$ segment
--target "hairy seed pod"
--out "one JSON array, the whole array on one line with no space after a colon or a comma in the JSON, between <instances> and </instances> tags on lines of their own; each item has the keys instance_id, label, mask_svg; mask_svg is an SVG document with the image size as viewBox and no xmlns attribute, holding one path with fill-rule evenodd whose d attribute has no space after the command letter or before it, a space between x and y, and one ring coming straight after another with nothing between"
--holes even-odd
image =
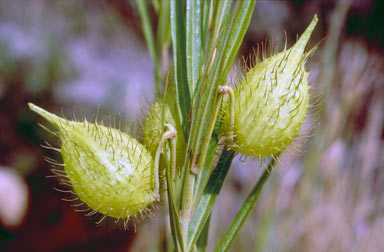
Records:
<instances>
[{"instance_id":1,"label":"hairy seed pod","mask_svg":"<svg viewBox=\"0 0 384 252\"><path fill-rule=\"evenodd\" d=\"M304 50L308 42L312 32L318 20L315 15L311 23L293 47L256 63L256 65L247 72L245 76L234 89L234 120L233 131L231 128L229 107L225 107L225 113L222 127L223 135L229 139L233 139L232 143L227 141L227 145L234 150L248 156L254 156L261 157L276 154L285 149L299 133L307 113L309 105L309 98L308 73L305 69L305 64L312 51L305 53Z\"/></svg>"},{"instance_id":2,"label":"hairy seed pod","mask_svg":"<svg viewBox=\"0 0 384 252\"><path fill-rule=\"evenodd\" d=\"M144 142L146 147L150 152L154 156L156 152L157 148L162 136L163 130L165 124L170 124L174 126L177 130L177 140L176 144L177 148L176 152L176 163L177 167L183 166L184 160L184 153L186 144L184 138L179 121L175 119L177 115L175 100L175 92L174 87L171 87L165 97L161 97L154 103L150 109L145 122L144 127Z\"/></svg>"},{"instance_id":3,"label":"hairy seed pod","mask_svg":"<svg viewBox=\"0 0 384 252\"><path fill-rule=\"evenodd\" d=\"M93 210L108 216L116 218L128 218L144 211L150 204L158 199L158 195L154 194L154 188L152 160L150 153L146 150L144 146L128 135L116 129L95 124L86 121L81 122L69 121L48 112L39 107L29 103L30 109L43 117L58 129L58 135L61 141L61 146L60 150L64 164L65 176L69 181L76 196Z\"/></svg>"}]
</instances>

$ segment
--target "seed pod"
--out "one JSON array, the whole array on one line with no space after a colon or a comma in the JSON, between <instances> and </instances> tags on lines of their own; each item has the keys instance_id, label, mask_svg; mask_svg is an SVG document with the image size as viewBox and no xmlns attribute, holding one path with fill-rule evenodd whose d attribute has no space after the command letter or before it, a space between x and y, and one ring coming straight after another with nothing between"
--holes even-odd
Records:
<instances>
[{"instance_id":1,"label":"seed pod","mask_svg":"<svg viewBox=\"0 0 384 252\"><path fill-rule=\"evenodd\" d=\"M30 109L43 117L58 129L58 135L61 141L61 146L60 150L64 164L65 176L69 181L76 196L93 210L114 218L128 218L142 212L152 203L158 199L158 195L154 193L153 169L152 158L150 154L144 147L144 146L128 135L116 129L95 124L86 121L80 122L69 121L48 112L30 103L28 104Z\"/></svg>"},{"instance_id":2,"label":"seed pod","mask_svg":"<svg viewBox=\"0 0 384 252\"><path fill-rule=\"evenodd\" d=\"M177 167L183 166L184 162L185 142L179 122L179 120L175 120L177 117L176 105L174 99L175 95L175 91L172 86L166 96L167 97L162 97L157 100L152 106L147 116L144 126L144 142L146 147L153 156L155 155L157 148L162 136L163 131L162 130L165 124L170 124L174 126L177 130L177 140L176 144L177 148L176 159L176 163ZM167 146L164 152L167 152Z\"/></svg>"},{"instance_id":3,"label":"seed pod","mask_svg":"<svg viewBox=\"0 0 384 252\"><path fill-rule=\"evenodd\" d=\"M261 157L276 154L285 149L298 134L304 121L309 105L309 98L308 73L305 69L305 64L312 51L305 53L304 51L313 30L318 20L315 15L311 23L294 46L289 49L265 59L261 62L257 62L255 66L248 71L245 76L234 89L235 98L234 105L234 123L232 132L230 121L230 114L228 104L225 110L222 128L223 134L229 139L235 139L227 144L230 148L245 155Z\"/></svg>"}]
</instances>

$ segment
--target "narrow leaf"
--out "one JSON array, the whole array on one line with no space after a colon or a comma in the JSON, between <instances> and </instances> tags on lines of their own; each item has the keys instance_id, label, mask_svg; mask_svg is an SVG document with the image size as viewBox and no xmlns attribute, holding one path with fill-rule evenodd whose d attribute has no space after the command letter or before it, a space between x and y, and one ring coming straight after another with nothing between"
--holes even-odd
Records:
<instances>
[{"instance_id":1,"label":"narrow leaf","mask_svg":"<svg viewBox=\"0 0 384 252\"><path fill-rule=\"evenodd\" d=\"M199 88L200 100L198 106L203 106L203 109L199 111L200 113L193 117L192 127L199 128L193 134L193 142L194 146L193 150L197 151L200 147L201 142L206 131L206 127L209 121L210 110L212 110L213 102L216 96L216 92L218 85L225 85L227 72L232 64L250 22L256 0L246 0L242 1L236 1L234 9L235 14L233 20L229 23L228 15L231 10L231 6L230 1L219 1L218 10L215 14L214 23L214 28L212 44L214 58L208 61L209 67L212 63L211 69L209 69L208 77L206 82L203 81L201 86Z\"/></svg>"},{"instance_id":2,"label":"narrow leaf","mask_svg":"<svg viewBox=\"0 0 384 252\"><path fill-rule=\"evenodd\" d=\"M155 42L152 28L148 12L148 7L147 9L146 1L136 0L136 3L137 7L141 20L142 27L144 35L150 55L153 61L157 61L157 57L155 47Z\"/></svg>"},{"instance_id":3,"label":"narrow leaf","mask_svg":"<svg viewBox=\"0 0 384 252\"><path fill-rule=\"evenodd\" d=\"M195 186L194 198L194 202L200 198L203 193L204 189L206 186L210 176L211 171L211 167L213 167L213 162L216 155L217 145L217 140L213 139L211 139L208 149L207 154L206 160L204 166L201 171L198 175L196 179Z\"/></svg>"},{"instance_id":4,"label":"narrow leaf","mask_svg":"<svg viewBox=\"0 0 384 252\"><path fill-rule=\"evenodd\" d=\"M192 97L198 82L199 78L201 57L201 30L202 4L201 0L187 0L187 6L186 10L187 18L187 54L188 81Z\"/></svg>"},{"instance_id":5,"label":"narrow leaf","mask_svg":"<svg viewBox=\"0 0 384 252\"><path fill-rule=\"evenodd\" d=\"M203 4L203 10L201 26L202 46L203 55L208 54L209 39L210 29L210 23L212 18L213 8L213 1L204 1Z\"/></svg>"},{"instance_id":6,"label":"narrow leaf","mask_svg":"<svg viewBox=\"0 0 384 252\"><path fill-rule=\"evenodd\" d=\"M261 192L265 183L268 179L272 171L272 169L275 163L276 158L274 157L270 159L268 164L265 170L244 202L227 232L222 238L220 242L215 251L220 252L228 251L241 228L252 212L259 198Z\"/></svg>"},{"instance_id":7,"label":"narrow leaf","mask_svg":"<svg viewBox=\"0 0 384 252\"><path fill-rule=\"evenodd\" d=\"M206 62L205 67L205 72L201 81L198 86L197 99L196 105L193 107L198 108L193 111L192 124L190 136L188 144L188 149L192 149L192 152L195 157L198 154L207 129L208 124L211 118L212 111L214 103L216 99L217 88L218 84L214 83L209 80L209 76L211 75L210 69L212 64L216 66L218 61L216 60L214 51L212 51L210 59ZM225 0L216 3L219 9L215 11L215 15L226 16L221 12L229 13L231 1Z\"/></svg>"},{"instance_id":8,"label":"narrow leaf","mask_svg":"<svg viewBox=\"0 0 384 252\"><path fill-rule=\"evenodd\" d=\"M196 208L194 214L190 223L188 237L188 247L187 251L191 251L198 238L204 227L206 222L210 215L217 198L222 187L225 177L228 172L236 152L224 150L217 165L210 178L203 195Z\"/></svg>"},{"instance_id":9,"label":"narrow leaf","mask_svg":"<svg viewBox=\"0 0 384 252\"><path fill-rule=\"evenodd\" d=\"M174 72L176 86L176 90L179 113L182 120L183 129L186 139L187 133L189 129L189 112L191 104L191 92L189 88L187 76L186 53L186 49L185 24L183 8L183 0L171 0L171 30L173 46Z\"/></svg>"},{"instance_id":10,"label":"narrow leaf","mask_svg":"<svg viewBox=\"0 0 384 252\"><path fill-rule=\"evenodd\" d=\"M156 94L159 95L161 89L160 70L158 58L159 56L157 51L156 50L156 41L155 43L152 27L149 16L146 1L138 0L136 0L136 3L137 7L140 17L143 31L146 42L149 52L150 55L154 64L155 78L155 82Z\"/></svg>"},{"instance_id":11,"label":"narrow leaf","mask_svg":"<svg viewBox=\"0 0 384 252\"><path fill-rule=\"evenodd\" d=\"M175 200L171 172L170 168L171 169L170 165L167 165L166 171L167 189L168 201L169 211L171 222L170 220L171 230L172 236L176 245L177 246L183 251L185 250L183 246L183 241L180 223Z\"/></svg>"},{"instance_id":12,"label":"narrow leaf","mask_svg":"<svg viewBox=\"0 0 384 252\"><path fill-rule=\"evenodd\" d=\"M159 52L162 54L158 56L161 61L160 57L164 52L168 46L170 41L171 36L170 21L170 0L162 0L161 3L159 13L159 21L156 36L157 47ZM166 67L168 66L164 66L162 67Z\"/></svg>"},{"instance_id":13,"label":"narrow leaf","mask_svg":"<svg viewBox=\"0 0 384 252\"><path fill-rule=\"evenodd\" d=\"M158 12L159 14L160 5L161 7L159 0L152 0L152 4L157 14ZM145 2L144 0L143 2Z\"/></svg>"},{"instance_id":14,"label":"narrow leaf","mask_svg":"<svg viewBox=\"0 0 384 252\"><path fill-rule=\"evenodd\" d=\"M204 227L200 235L196 244L196 252L205 252L208 244L208 240L209 230L210 225L211 215L210 215L204 226Z\"/></svg>"},{"instance_id":15,"label":"narrow leaf","mask_svg":"<svg viewBox=\"0 0 384 252\"><path fill-rule=\"evenodd\" d=\"M256 0L245 0L242 1L234 20L230 34L229 39L226 46L226 54L223 60L223 66L222 71L227 72L232 64L235 57L242 41L250 23Z\"/></svg>"}]
</instances>

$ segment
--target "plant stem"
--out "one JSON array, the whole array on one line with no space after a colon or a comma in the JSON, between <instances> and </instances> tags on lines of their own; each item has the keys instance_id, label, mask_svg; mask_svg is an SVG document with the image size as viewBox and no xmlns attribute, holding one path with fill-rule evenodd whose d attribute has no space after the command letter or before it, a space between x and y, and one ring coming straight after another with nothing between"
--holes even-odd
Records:
<instances>
[{"instance_id":1,"label":"plant stem","mask_svg":"<svg viewBox=\"0 0 384 252\"><path fill-rule=\"evenodd\" d=\"M193 246L197 241L211 213L216 200L219 195L226 176L228 172L231 165L233 159L236 153L232 150L224 149L216 166L212 173L206 186L203 194L199 200L197 205L192 219L189 226L188 243L187 251L193 251Z\"/></svg>"},{"instance_id":2,"label":"plant stem","mask_svg":"<svg viewBox=\"0 0 384 252\"><path fill-rule=\"evenodd\" d=\"M176 150L177 152L176 147L177 136L176 136L170 140L171 150L171 177L172 175L171 181L174 183L176 179Z\"/></svg>"},{"instance_id":3,"label":"plant stem","mask_svg":"<svg viewBox=\"0 0 384 252\"><path fill-rule=\"evenodd\" d=\"M188 231L189 223L192 210L193 194L194 185L195 181L195 174L194 174L189 171L188 172L187 177L185 194L183 198L181 213L181 219L182 233L184 245L185 249L187 245Z\"/></svg>"},{"instance_id":4,"label":"plant stem","mask_svg":"<svg viewBox=\"0 0 384 252\"><path fill-rule=\"evenodd\" d=\"M198 252L205 252L207 248L208 242L209 229L210 225L211 215L210 215L207 220L201 233L196 243L196 247L195 251Z\"/></svg>"},{"instance_id":5,"label":"plant stem","mask_svg":"<svg viewBox=\"0 0 384 252\"><path fill-rule=\"evenodd\" d=\"M218 96L217 96L213 114L207 131L207 135L205 137L203 144L203 148L201 152L200 157L198 168L199 170L203 170L198 176L195 184L195 188L196 188L193 201L197 201L196 200L203 188L199 187L206 187L204 182L208 182L208 178L204 179L203 176L209 176L210 171L204 171L203 166L207 164L207 159L208 151L211 139L211 138L221 105L223 97L227 92L230 97L231 111L231 115L230 136L234 137L233 136L234 114L234 94L232 88L225 86L219 86L218 89ZM212 164L209 161L208 164ZM201 184L202 180L203 180L203 184ZM194 171L197 172L199 171ZM215 149L216 152L216 148Z\"/></svg>"},{"instance_id":6,"label":"plant stem","mask_svg":"<svg viewBox=\"0 0 384 252\"><path fill-rule=\"evenodd\" d=\"M234 108L234 104L235 98L234 93L232 89L233 88L227 87L227 93L229 94L230 100L230 127L229 138L229 142L233 142L234 134L233 136L234 125L235 115Z\"/></svg>"},{"instance_id":7,"label":"plant stem","mask_svg":"<svg viewBox=\"0 0 384 252\"><path fill-rule=\"evenodd\" d=\"M201 168L204 164L206 157L209 144L213 131L217 118L220 108L222 100L224 94L227 93L230 88L226 86L219 86L218 88L218 92L216 100L214 107L214 110L210 120L208 128L203 142L201 151L199 155L198 167L198 171L194 170L195 167L192 166L192 172L196 173L201 170Z\"/></svg>"},{"instance_id":8,"label":"plant stem","mask_svg":"<svg viewBox=\"0 0 384 252\"><path fill-rule=\"evenodd\" d=\"M228 251L237 235L240 230L245 222L252 212L259 198L261 192L265 183L268 179L271 173L273 167L277 158L272 157L269 162L265 170L244 202L231 225L226 233L222 238L220 242L215 251L218 252Z\"/></svg>"},{"instance_id":9,"label":"plant stem","mask_svg":"<svg viewBox=\"0 0 384 252\"><path fill-rule=\"evenodd\" d=\"M179 219L177 212L176 207L174 196L173 183L173 178L175 178L172 173L176 170L176 142L177 132L174 127L170 124L164 124L169 129L163 135L157 150L155 158L155 167L159 168L158 167L159 157L164 144L166 140L170 140L171 156L171 165L166 167L166 174L167 188L166 192L167 192L166 196L168 204L169 216L169 226L176 250L177 251L184 251L184 243L182 237Z\"/></svg>"},{"instance_id":10,"label":"plant stem","mask_svg":"<svg viewBox=\"0 0 384 252\"><path fill-rule=\"evenodd\" d=\"M154 161L154 186L155 194L158 195L159 195L159 189L160 185L159 178L159 163L160 155L163 149L164 144L168 139L175 138L177 134L177 133L173 126L169 124L166 124L166 126L170 129L164 133L161 139L157 149Z\"/></svg>"},{"instance_id":11,"label":"plant stem","mask_svg":"<svg viewBox=\"0 0 384 252\"><path fill-rule=\"evenodd\" d=\"M190 174L188 174L185 196L185 201L182 208L182 231L184 239L183 240L187 245L188 230L190 218L193 206L193 197L195 181L196 177L195 177L201 169L204 164L206 157L209 144L212 134L217 118L220 108L223 96L229 89L225 86L219 86L218 93L214 107L214 109L207 131L204 141L202 145L202 149L199 155L199 159L197 167L195 165L195 159L192 160L192 165Z\"/></svg>"},{"instance_id":12,"label":"plant stem","mask_svg":"<svg viewBox=\"0 0 384 252\"><path fill-rule=\"evenodd\" d=\"M171 155L171 168L167 167L167 173L166 171L168 191L167 189L167 191L169 195L173 198L174 197L173 192L173 188L176 176L176 153L177 135L176 135L170 139ZM182 237L179 237L180 232L177 232L177 228L176 226L180 224L175 222L173 222L170 217L169 220L168 225L171 230L174 241L174 244L177 251L184 251L183 243L182 241ZM174 199L170 201L168 200L168 209L171 216L171 212L175 212L174 205L171 206L172 202L174 202ZM168 128L169 130L174 132L176 131L173 126L169 124L165 124Z\"/></svg>"}]
</instances>

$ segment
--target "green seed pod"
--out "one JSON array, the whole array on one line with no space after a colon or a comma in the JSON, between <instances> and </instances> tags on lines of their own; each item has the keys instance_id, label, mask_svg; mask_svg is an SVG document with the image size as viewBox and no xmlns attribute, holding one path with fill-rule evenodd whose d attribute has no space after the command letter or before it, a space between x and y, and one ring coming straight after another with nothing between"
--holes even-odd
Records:
<instances>
[{"instance_id":1,"label":"green seed pod","mask_svg":"<svg viewBox=\"0 0 384 252\"><path fill-rule=\"evenodd\" d=\"M64 164L65 176L69 181L76 196L95 212L98 212L110 217L119 218L128 218L142 212L152 203L158 199L158 195L154 191L154 182L152 158L150 154L144 146L128 135L116 129L95 124L86 121L80 122L69 121L48 112L30 103L29 104L30 109L43 117L58 129L58 135L61 141L61 146L60 150Z\"/></svg>"},{"instance_id":2,"label":"green seed pod","mask_svg":"<svg viewBox=\"0 0 384 252\"><path fill-rule=\"evenodd\" d=\"M311 23L294 46L289 49L256 63L256 65L247 72L245 76L234 89L234 123L232 131L230 120L230 113L228 105L225 109L222 128L223 134L228 139L233 139L232 143L227 141L227 145L234 150L248 156L254 156L261 157L276 154L283 150L297 137L306 116L309 105L309 98L308 73L305 69L305 64L312 51L305 53L304 51L313 30L318 20L315 15Z\"/></svg>"},{"instance_id":3,"label":"green seed pod","mask_svg":"<svg viewBox=\"0 0 384 252\"><path fill-rule=\"evenodd\" d=\"M162 97L157 100L152 106L147 116L144 126L144 142L146 147L154 157L156 152L157 148L162 136L164 126L166 123L174 126L177 130L177 137L176 144L177 148L176 159L176 163L177 167L183 166L184 162L184 154L186 146L184 138L179 121L174 119L178 117L177 116L176 105L174 99L175 95L175 91L173 87L171 87L170 90L166 96L166 98Z\"/></svg>"}]
</instances>

